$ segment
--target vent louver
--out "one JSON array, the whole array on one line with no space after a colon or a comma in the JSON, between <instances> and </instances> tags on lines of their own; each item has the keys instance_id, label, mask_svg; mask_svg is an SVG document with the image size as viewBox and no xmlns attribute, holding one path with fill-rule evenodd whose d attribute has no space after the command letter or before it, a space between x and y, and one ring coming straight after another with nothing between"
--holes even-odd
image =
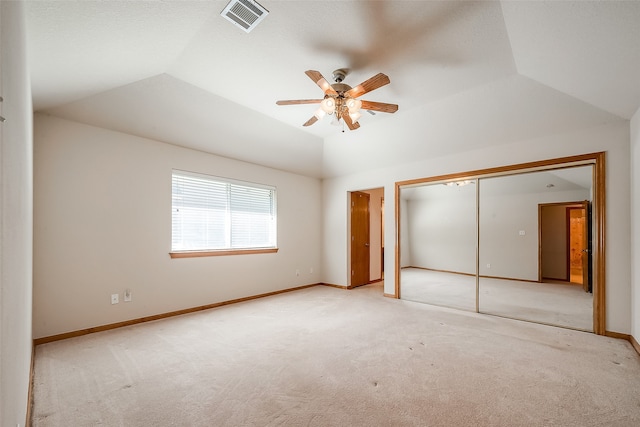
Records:
<instances>
[{"instance_id":1,"label":"vent louver","mask_svg":"<svg viewBox=\"0 0 640 427\"><path fill-rule=\"evenodd\" d=\"M258 25L269 13L263 6L252 0L232 0L221 13L221 16L228 20L238 27L248 33Z\"/></svg>"}]
</instances>

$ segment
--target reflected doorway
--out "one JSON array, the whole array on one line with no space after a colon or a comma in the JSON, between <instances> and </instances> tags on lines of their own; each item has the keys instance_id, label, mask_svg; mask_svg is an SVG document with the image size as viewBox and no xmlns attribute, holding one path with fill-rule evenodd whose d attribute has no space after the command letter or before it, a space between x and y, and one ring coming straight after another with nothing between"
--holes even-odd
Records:
<instances>
[{"instance_id":1,"label":"reflected doorway","mask_svg":"<svg viewBox=\"0 0 640 427\"><path fill-rule=\"evenodd\" d=\"M592 288L591 264L590 233L590 204L588 200L583 202L542 204L539 207L539 221L540 249L539 256L540 274L539 281L544 282L558 281L581 286L585 292L591 292Z\"/></svg>"}]
</instances>

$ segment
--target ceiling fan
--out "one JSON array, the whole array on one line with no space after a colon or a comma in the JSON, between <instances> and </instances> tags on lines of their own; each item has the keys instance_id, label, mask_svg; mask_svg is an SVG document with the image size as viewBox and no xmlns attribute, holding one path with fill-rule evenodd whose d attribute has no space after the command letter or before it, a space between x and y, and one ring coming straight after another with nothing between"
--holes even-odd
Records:
<instances>
[{"instance_id":1,"label":"ceiling fan","mask_svg":"<svg viewBox=\"0 0 640 427\"><path fill-rule=\"evenodd\" d=\"M330 85L320 72L313 70L308 70L304 73L321 88L325 95L323 99L281 100L276 102L277 105L320 104L319 108L314 114L303 126L310 126L326 115L335 114L336 121L342 119L349 129L354 130L360 127L358 121L361 116L360 109L390 113L395 113L398 109L398 105L371 101L359 100L358 97L390 83L390 78L381 72L353 88L342 82L348 73L347 69L339 69L332 72L335 83Z\"/></svg>"}]
</instances>

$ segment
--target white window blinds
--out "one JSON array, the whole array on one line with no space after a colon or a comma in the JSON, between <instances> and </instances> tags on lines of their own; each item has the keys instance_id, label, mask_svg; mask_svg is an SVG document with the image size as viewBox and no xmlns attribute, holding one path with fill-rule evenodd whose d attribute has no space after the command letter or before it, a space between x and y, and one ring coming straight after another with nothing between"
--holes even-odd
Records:
<instances>
[{"instance_id":1,"label":"white window blinds","mask_svg":"<svg viewBox=\"0 0 640 427\"><path fill-rule=\"evenodd\" d=\"M172 251L232 250L239 249L276 248L276 189L273 187L174 170L172 174Z\"/></svg>"}]
</instances>

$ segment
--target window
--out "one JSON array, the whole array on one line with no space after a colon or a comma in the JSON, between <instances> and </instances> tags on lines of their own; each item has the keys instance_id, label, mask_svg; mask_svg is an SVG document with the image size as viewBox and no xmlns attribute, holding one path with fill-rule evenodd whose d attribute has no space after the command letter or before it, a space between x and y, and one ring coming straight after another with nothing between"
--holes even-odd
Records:
<instances>
[{"instance_id":1,"label":"window","mask_svg":"<svg viewBox=\"0 0 640 427\"><path fill-rule=\"evenodd\" d=\"M172 174L172 257L212 255L235 253L272 252L276 250L277 221L276 208L276 188L269 186L174 170ZM194 255L197 250L200 254Z\"/></svg>"}]
</instances>

